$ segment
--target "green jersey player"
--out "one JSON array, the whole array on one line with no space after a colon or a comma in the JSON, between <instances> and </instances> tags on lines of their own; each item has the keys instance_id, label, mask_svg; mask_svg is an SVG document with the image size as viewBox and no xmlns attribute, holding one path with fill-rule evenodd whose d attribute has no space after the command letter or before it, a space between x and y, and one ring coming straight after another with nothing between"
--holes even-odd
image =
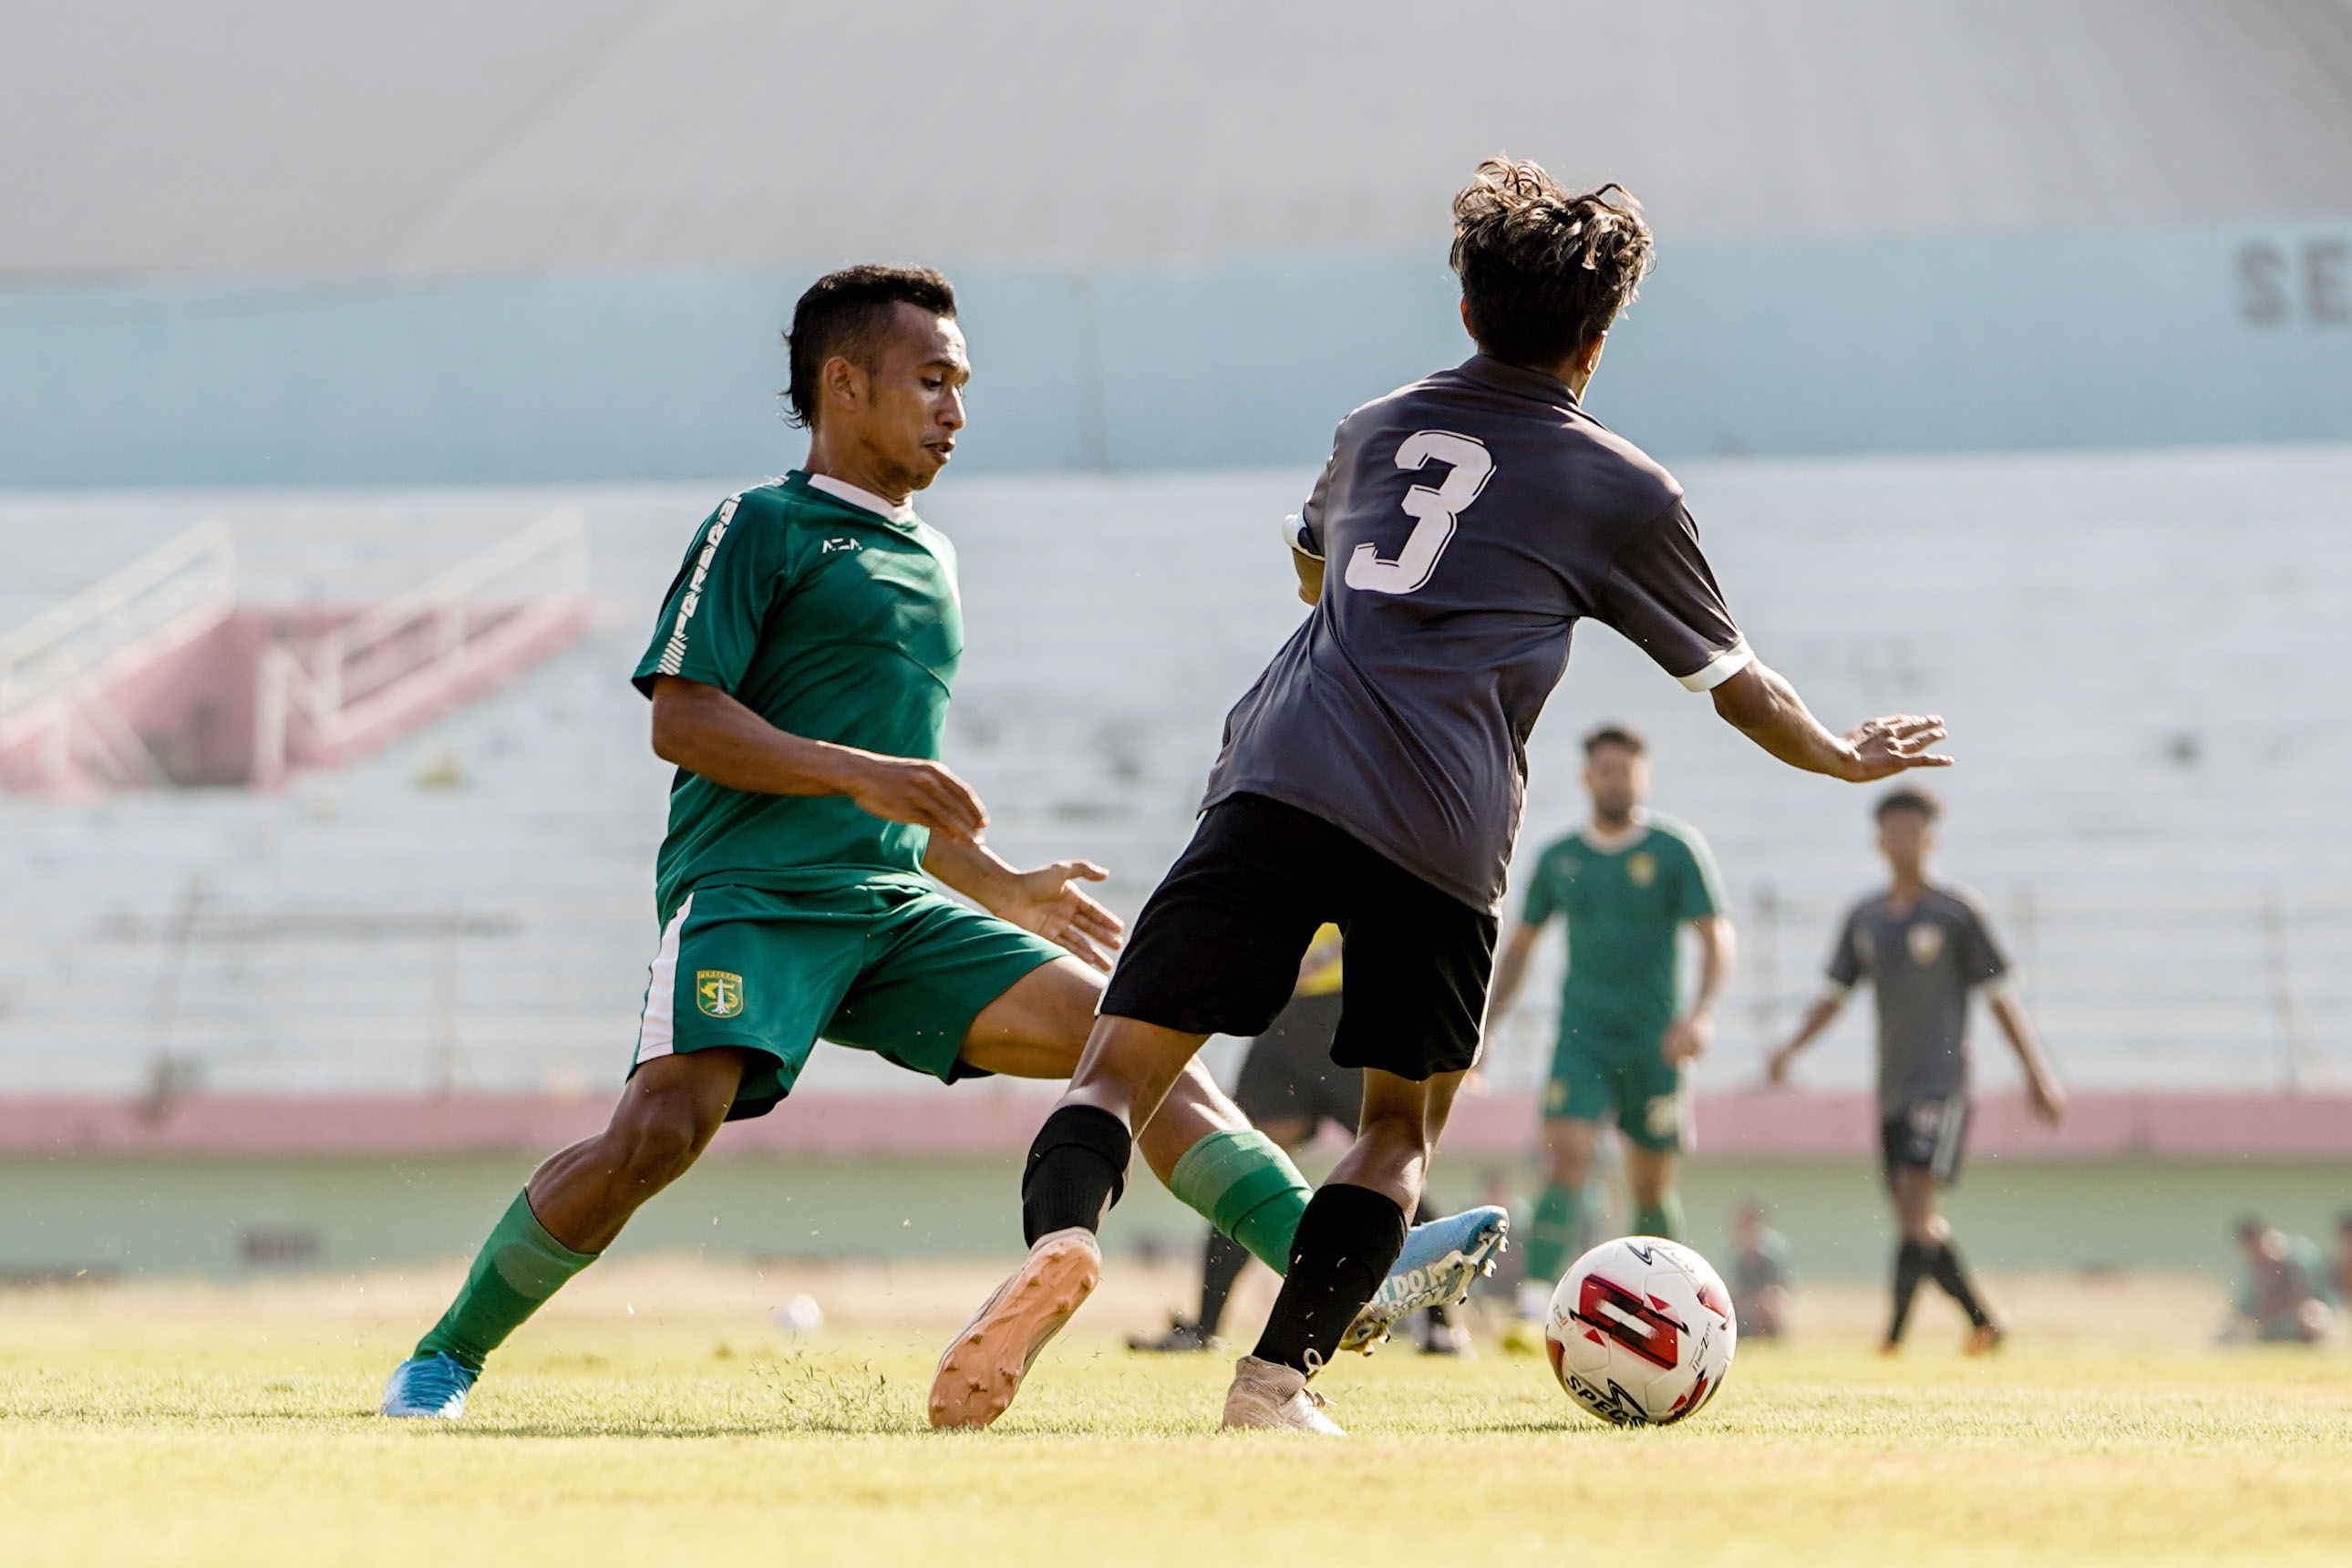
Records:
<instances>
[{"instance_id":1,"label":"green jersey player","mask_svg":"<svg viewBox=\"0 0 2352 1568\"><path fill-rule=\"evenodd\" d=\"M1674 1168L1684 1140L1683 1068L1711 1039L1714 1004L1733 962L1734 936L1714 859L1696 830L1642 806L1651 781L1643 741L1629 729L1611 724L1593 731L1584 742L1592 817L1588 826L1546 847L1528 885L1520 922L1503 947L1495 986L1495 1012L1508 1006L1540 933L1556 916L1565 922L1569 962L1559 1005L1557 1042L1542 1106L1548 1171L1530 1231L1519 1317L1541 1320L1553 1282L1583 1249L1604 1238L1588 1194L1597 1135L1603 1123L1615 1122L1628 1145L1627 1170L1635 1206L1634 1233L1681 1239L1683 1226ZM1697 938L1701 959L1696 994L1685 1008L1680 994L1677 937L1687 927Z\"/></svg>"},{"instance_id":2,"label":"green jersey player","mask_svg":"<svg viewBox=\"0 0 2352 1568\"><path fill-rule=\"evenodd\" d=\"M456 1302L394 1373L381 1404L385 1415L456 1417L489 1353L557 1289L609 1247L637 1207L688 1170L725 1121L765 1114L792 1091L820 1036L946 1081L991 1073L1063 1079L1077 1065L1120 924L1079 887L1107 873L1079 859L1018 870L985 846L986 814L973 791L937 760L962 638L953 548L909 504L949 460L961 429L969 365L948 280L929 270L858 267L822 278L798 302L790 336L792 408L812 435L805 468L729 499L695 531L634 681L651 700L653 749L678 767L656 878L659 935L626 1088L606 1131L549 1159L483 1245ZM1245 1247L1282 1269L1308 1192L1297 1171L1196 1068L1142 1133L1148 1161L1174 1191Z\"/></svg>"}]
</instances>

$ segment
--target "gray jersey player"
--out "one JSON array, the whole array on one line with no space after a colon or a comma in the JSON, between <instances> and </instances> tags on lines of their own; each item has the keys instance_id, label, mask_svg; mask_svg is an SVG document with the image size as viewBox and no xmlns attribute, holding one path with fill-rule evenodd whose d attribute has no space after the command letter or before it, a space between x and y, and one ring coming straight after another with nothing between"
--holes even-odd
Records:
<instances>
[{"instance_id":1,"label":"gray jersey player","mask_svg":"<svg viewBox=\"0 0 2352 1568\"><path fill-rule=\"evenodd\" d=\"M1754 658L1722 601L1674 478L1583 407L1609 328L1652 259L1649 229L1622 189L1565 192L1535 164L1496 160L1455 197L1453 260L1476 356L1349 414L1315 492L1285 535L1309 615L1232 713L1193 840L1147 903L1103 1004L1080 1075L1039 1132L1024 1173L1024 1218L1033 1252L943 1356L932 1402L935 1425L984 1425L1003 1409L1037 1353L1100 1276L1096 1232L1124 1184L1131 1137L1210 1034L1259 1035L1290 994L1299 957L1324 921L1346 931L1342 1008L1331 1058L1364 1072L1358 1140L1309 1205L1266 1330L1227 1393L1225 1425L1335 1432L1306 1381L1332 1353L1402 1246L1429 1154L1477 1049L1501 895L1525 789L1527 737L1565 667L1575 623L1591 617L1618 629L1768 752L1796 767L1859 783L1933 763L1940 721L1914 715L1872 721L1841 738L1817 723L1788 684Z\"/></svg>"},{"instance_id":2,"label":"gray jersey player","mask_svg":"<svg viewBox=\"0 0 2352 1568\"><path fill-rule=\"evenodd\" d=\"M1892 792L1877 805L1878 845L1891 869L1890 887L1857 903L1846 917L1828 967L1829 989L1807 1012L1791 1038L1768 1061L1769 1080L1782 1083L1794 1057L1827 1026L1856 984L1870 983L1877 1007L1877 1097L1885 1176L1901 1234L1895 1268L1890 1325L1882 1350L1897 1350L1920 1279L1932 1278L1968 1314L1971 1326L1965 1348L1977 1354L1998 1346L2002 1331L1984 1307L1938 1211L1938 1192L1957 1178L1969 1111L1967 1029L1970 994L1979 991L2019 1058L2036 1113L2055 1125L2064 1100L2010 982L2010 967L1981 910L1971 898L1929 883L1926 867L1940 807L1928 793L1908 787Z\"/></svg>"}]
</instances>

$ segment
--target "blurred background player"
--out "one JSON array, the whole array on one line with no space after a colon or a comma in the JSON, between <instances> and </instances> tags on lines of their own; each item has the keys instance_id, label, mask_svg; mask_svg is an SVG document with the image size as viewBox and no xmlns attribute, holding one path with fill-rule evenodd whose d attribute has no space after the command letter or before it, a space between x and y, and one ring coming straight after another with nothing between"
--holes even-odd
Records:
<instances>
[{"instance_id":1,"label":"blurred background player","mask_svg":"<svg viewBox=\"0 0 2352 1568\"><path fill-rule=\"evenodd\" d=\"M1885 1174L1901 1235L1894 1271L1892 1312L1883 1351L1898 1349L1919 1280L1931 1278L1961 1307L1972 1326L1964 1346L1971 1354L1990 1351L2003 1332L1983 1305L1937 1209L1938 1193L1958 1176L1969 1110L1969 999L1982 987L1993 1016L2016 1053L2036 1115L2054 1126L2063 1116L2063 1098L2009 978L2010 966L1972 897L1929 882L1927 868L1941 808L1926 791L1906 786L1890 792L1875 806L1878 847L1891 872L1890 887L1860 901L1848 914L1827 970L1830 988L1811 1005L1790 1040L1768 1058L1768 1079L1782 1084L1795 1055L1827 1027L1856 984L1869 981L1878 1007L1877 1089Z\"/></svg>"},{"instance_id":2,"label":"blurred background player","mask_svg":"<svg viewBox=\"0 0 2352 1568\"><path fill-rule=\"evenodd\" d=\"M1635 1234L1685 1239L1675 1168L1684 1143L1683 1070L1712 1037L1714 1004L1732 968L1735 941L1717 870L1703 837L1692 827L1643 807L1652 779L1643 739L1627 727L1608 724L1586 736L1584 781L1592 805L1589 825L1545 848L1528 887L1520 922L1499 954L1492 1016L1510 1006L1543 928L1557 915L1564 921L1569 956L1559 1003L1557 1043L1542 1102L1547 1179L1526 1237L1526 1275L1505 1341L1516 1349L1537 1350L1553 1285L1573 1258L1608 1237L1592 1166L1603 1123L1614 1123L1624 1139ZM1678 933L1686 927L1696 936L1701 957L1696 993L1679 1012Z\"/></svg>"},{"instance_id":3,"label":"blurred background player","mask_svg":"<svg viewBox=\"0 0 2352 1568\"><path fill-rule=\"evenodd\" d=\"M2318 1343L2327 1339L2333 1325L2329 1268L2320 1247L2308 1237L2293 1235L2250 1215L2239 1220L2234 1231L2246 1268L2245 1280L2233 1305L2233 1318L2220 1336L2224 1342Z\"/></svg>"},{"instance_id":4,"label":"blurred background player","mask_svg":"<svg viewBox=\"0 0 2352 1568\"><path fill-rule=\"evenodd\" d=\"M1322 926L1303 960L1293 998L1265 1033L1249 1043L1234 1093L1235 1100L1257 1131L1291 1153L1310 1143L1327 1121L1353 1134L1362 1105L1362 1073L1333 1063L1328 1051L1339 1021L1343 973L1341 932L1334 924ZM1205 1239L1199 1311L1190 1321L1178 1317L1162 1336L1130 1335L1128 1345L1138 1352L1194 1352L1222 1349L1219 1331L1231 1293L1251 1258L1247 1249L1213 1227ZM1427 1353L1459 1354L1468 1351L1468 1335L1444 1303L1430 1307L1416 1319L1420 1346ZM1444 1216L1424 1198L1414 1217L1419 1225Z\"/></svg>"},{"instance_id":5,"label":"blurred background player","mask_svg":"<svg viewBox=\"0 0 2352 1568\"><path fill-rule=\"evenodd\" d=\"M1739 1341L1780 1338L1785 1328L1789 1289L1793 1277L1788 1239L1768 1224L1765 1205L1750 1197L1736 1205L1732 1216L1734 1256L1730 1279Z\"/></svg>"}]
</instances>

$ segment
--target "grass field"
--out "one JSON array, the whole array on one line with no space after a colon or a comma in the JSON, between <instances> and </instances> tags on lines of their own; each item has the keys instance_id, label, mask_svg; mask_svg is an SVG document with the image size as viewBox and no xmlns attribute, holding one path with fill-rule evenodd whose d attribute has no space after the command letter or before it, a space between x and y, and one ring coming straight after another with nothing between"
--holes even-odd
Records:
<instances>
[{"instance_id":1,"label":"grass field","mask_svg":"<svg viewBox=\"0 0 2352 1568\"><path fill-rule=\"evenodd\" d=\"M1958 1357L1956 1320L1933 1302L1909 1354L1890 1363L1866 1352L1875 1299L1865 1290L1811 1291L1798 1340L1744 1349L1722 1395L1687 1427L1617 1433L1570 1410L1539 1363L1493 1350L1465 1365L1390 1351L1325 1374L1347 1442L1214 1434L1226 1367L1214 1357L1131 1357L1113 1333L1146 1322L1183 1287L1179 1271L1121 1270L1042 1362L1015 1412L988 1435L937 1436L920 1428L919 1402L941 1331L987 1280L982 1268L837 1268L793 1276L650 1261L593 1273L509 1347L461 1426L392 1425L369 1415L381 1378L452 1283L439 1272L243 1287L142 1286L0 1297L0 1563L35 1564L983 1563L1033 1565L1380 1563L2341 1563L2352 1557L2352 1358L2340 1352L2217 1352L2198 1343L2221 1307L2218 1289L2189 1279L2025 1278L1994 1282L2019 1331L2012 1350L1987 1363ZM827 1305L826 1332L796 1342L770 1324L768 1308L803 1289Z\"/></svg>"}]
</instances>

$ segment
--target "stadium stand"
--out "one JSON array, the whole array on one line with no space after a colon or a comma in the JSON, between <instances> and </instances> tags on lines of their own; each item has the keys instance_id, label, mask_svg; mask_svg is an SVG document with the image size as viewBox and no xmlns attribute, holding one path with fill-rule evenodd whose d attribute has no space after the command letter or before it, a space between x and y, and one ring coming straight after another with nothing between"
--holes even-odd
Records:
<instances>
[{"instance_id":1,"label":"stadium stand","mask_svg":"<svg viewBox=\"0 0 2352 1568\"><path fill-rule=\"evenodd\" d=\"M2352 486L2352 450L2314 449L1696 464L1681 471L1728 593L1757 645L1832 718L1933 705L1954 722L1948 871L1981 893L2015 950L2054 1053L2077 1085L2319 1089L2343 1069L2352 1012L2352 881L2334 784L2352 760L2331 727L2330 648L2352 615L2352 566L2333 545ZM625 681L709 488L415 496L381 503L276 497L21 499L0 504L0 549L25 563L0 608L19 616L87 582L121 546L167 540L205 511L228 521L247 574L277 602L360 597L354 582L397 585L558 507L587 519L595 614L585 638L497 693L341 770L299 773L283 791L131 791L82 801L0 796L0 1071L16 1093L168 1094L193 1079L223 1092L471 1089L604 1094L627 1051L652 932L647 877L667 774L646 752L644 704ZM1085 853L1114 867L1111 900L1130 911L1181 843L1224 710L1297 616L1265 521L1294 507L1309 476L1297 472L949 479L925 505L961 548L970 640L949 755L991 802L997 846L1020 858ZM1575 737L1601 718L1632 720L1654 736L1663 807L1700 825L1717 847L1745 932L1745 962L1705 1087L1735 1089L1813 986L1834 919L1874 878L1863 793L1778 773L1618 639L1594 630L1538 736L1525 844L1532 849L1578 818ZM1532 1005L1497 1039L1494 1076L1507 1089L1532 1079L1546 1020ZM851 1053L830 1053L811 1081L845 1091L911 1092L917 1081ZM1808 1072L1824 1084L1864 1081L1863 1019L1850 1016Z\"/></svg>"}]
</instances>

